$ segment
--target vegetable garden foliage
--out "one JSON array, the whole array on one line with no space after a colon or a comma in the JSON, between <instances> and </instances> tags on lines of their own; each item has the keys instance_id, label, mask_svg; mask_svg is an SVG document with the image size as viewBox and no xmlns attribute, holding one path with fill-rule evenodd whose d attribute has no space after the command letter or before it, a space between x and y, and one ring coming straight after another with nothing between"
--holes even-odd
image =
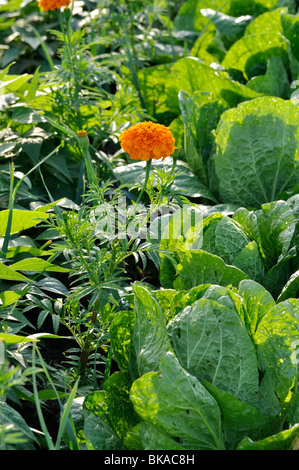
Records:
<instances>
[{"instance_id":1,"label":"vegetable garden foliage","mask_svg":"<svg viewBox=\"0 0 299 470\"><path fill-rule=\"evenodd\" d=\"M196 0L178 1L150 0L110 2L72 2L71 10L46 12L39 9L36 0L8 0L0 6L0 136L0 449L144 450L291 450L299 439L298 351L299 339L299 257L298 252L299 186L299 103L297 89L299 74L299 31L298 2L294 0ZM175 139L176 151L164 161L154 161L146 175L144 162L133 162L120 146L119 137L130 126L146 119L168 127ZM143 220L134 207L141 193L143 205L155 213L153 225L165 222L157 237L119 237L109 231L109 214L99 219L98 207L108 202L113 212L130 223ZM57 403L55 431L51 430L43 413ZM195 210L203 219L188 232L182 230L183 223L192 221ZM86 129L90 144L83 148L76 131ZM31 422L25 409L36 408L39 423ZM125 195L128 212L117 201ZM62 359L54 354L63 345ZM183 219L179 209L187 208Z\"/></svg>"}]
</instances>

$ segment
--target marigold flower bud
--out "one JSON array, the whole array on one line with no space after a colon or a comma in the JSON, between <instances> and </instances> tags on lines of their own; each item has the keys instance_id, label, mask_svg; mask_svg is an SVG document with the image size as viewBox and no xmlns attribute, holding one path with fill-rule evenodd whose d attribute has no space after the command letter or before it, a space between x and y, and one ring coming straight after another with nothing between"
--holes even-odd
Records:
<instances>
[{"instance_id":1,"label":"marigold flower bud","mask_svg":"<svg viewBox=\"0 0 299 470\"><path fill-rule=\"evenodd\" d=\"M88 149L89 147L89 140L88 135L86 130L79 130L77 133L78 140L80 145L82 149Z\"/></svg>"}]
</instances>

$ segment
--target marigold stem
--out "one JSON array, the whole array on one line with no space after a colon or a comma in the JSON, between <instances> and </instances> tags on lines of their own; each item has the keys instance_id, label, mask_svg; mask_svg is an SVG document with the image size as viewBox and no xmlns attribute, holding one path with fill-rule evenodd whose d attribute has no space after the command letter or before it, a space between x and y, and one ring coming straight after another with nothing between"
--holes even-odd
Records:
<instances>
[{"instance_id":1,"label":"marigold stem","mask_svg":"<svg viewBox=\"0 0 299 470\"><path fill-rule=\"evenodd\" d=\"M144 184L142 189L136 202L137 205L140 201L146 188L149 177L151 166L152 159L151 161L151 159L147 161L146 166L146 174Z\"/></svg>"}]
</instances>

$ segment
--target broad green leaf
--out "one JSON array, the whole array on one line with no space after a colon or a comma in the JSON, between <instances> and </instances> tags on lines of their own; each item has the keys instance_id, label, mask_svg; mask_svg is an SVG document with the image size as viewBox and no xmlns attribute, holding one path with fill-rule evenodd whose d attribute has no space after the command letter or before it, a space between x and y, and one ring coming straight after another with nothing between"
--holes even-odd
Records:
<instances>
[{"instance_id":1,"label":"broad green leaf","mask_svg":"<svg viewBox=\"0 0 299 470\"><path fill-rule=\"evenodd\" d=\"M169 307L169 311L167 319L169 321L178 313L182 310L187 306L191 305L204 295L204 293L210 288L210 283L205 285L200 285L196 287L190 289L186 291L181 291L176 294L170 303Z\"/></svg>"},{"instance_id":2,"label":"broad green leaf","mask_svg":"<svg viewBox=\"0 0 299 470\"><path fill-rule=\"evenodd\" d=\"M125 372L116 371L103 383L103 389L106 393L106 405L107 407L106 416L118 436L123 440L128 431L134 427L139 422L139 418L134 411L133 406L129 398L129 394L132 383L132 380L129 374Z\"/></svg>"},{"instance_id":3,"label":"broad green leaf","mask_svg":"<svg viewBox=\"0 0 299 470\"><path fill-rule=\"evenodd\" d=\"M200 381L204 379L218 387L230 393L244 402L252 406L258 406L258 385L259 381L257 360L254 348L244 324L235 310L229 308L210 299L200 299L191 306L187 307L175 316L168 326L168 330L172 346L181 365Z\"/></svg>"},{"instance_id":4,"label":"broad green leaf","mask_svg":"<svg viewBox=\"0 0 299 470\"><path fill-rule=\"evenodd\" d=\"M54 278L48 277L46 277L40 280L41 281L36 282L36 286L40 288L43 291L47 291L52 292L56 294L67 296L69 295L69 291L65 285L59 280Z\"/></svg>"},{"instance_id":5,"label":"broad green leaf","mask_svg":"<svg viewBox=\"0 0 299 470\"><path fill-rule=\"evenodd\" d=\"M26 74L23 75L7 75L5 78L4 76L5 80L0 82L0 94L3 94L11 92L18 91L28 80L32 78L32 75Z\"/></svg>"},{"instance_id":6,"label":"broad green leaf","mask_svg":"<svg viewBox=\"0 0 299 470\"><path fill-rule=\"evenodd\" d=\"M288 299L272 307L263 317L259 324L253 339L257 345L261 368L269 373L274 385L277 394L281 400L285 400L289 392L298 379L298 357L297 359L299 340L299 299Z\"/></svg>"},{"instance_id":7,"label":"broad green leaf","mask_svg":"<svg viewBox=\"0 0 299 470\"><path fill-rule=\"evenodd\" d=\"M168 338L164 315L158 303L148 289L140 285L133 286L135 300L134 304L135 318L133 334L132 339L138 372L140 376L150 371L156 371L159 367L160 362L166 352L170 350L170 344Z\"/></svg>"},{"instance_id":8,"label":"broad green leaf","mask_svg":"<svg viewBox=\"0 0 299 470\"><path fill-rule=\"evenodd\" d=\"M298 182L299 174L298 140L299 136L298 129L299 108L290 101L285 101L279 98L261 97L242 104L223 113L216 131L216 148L213 156L216 178L217 176L220 197L223 202L235 203L245 207L259 208L261 204L268 202L275 201L278 194L282 191L292 187Z\"/></svg>"},{"instance_id":9,"label":"broad green leaf","mask_svg":"<svg viewBox=\"0 0 299 470\"><path fill-rule=\"evenodd\" d=\"M7 11L20 10L22 2L22 0L8 0L4 2L1 4L0 11Z\"/></svg>"},{"instance_id":10,"label":"broad green leaf","mask_svg":"<svg viewBox=\"0 0 299 470\"><path fill-rule=\"evenodd\" d=\"M174 21L175 28L179 30L197 31L198 32L202 31L208 23L208 19L202 14L201 10L207 8L212 8L215 10L222 9L225 3L221 0L189 0L184 2L179 11Z\"/></svg>"},{"instance_id":11,"label":"broad green leaf","mask_svg":"<svg viewBox=\"0 0 299 470\"><path fill-rule=\"evenodd\" d=\"M0 307L5 307L10 305L14 303L20 298L20 294L17 293L13 291L5 291L0 293Z\"/></svg>"},{"instance_id":12,"label":"broad green leaf","mask_svg":"<svg viewBox=\"0 0 299 470\"><path fill-rule=\"evenodd\" d=\"M264 276L262 284L272 295L276 300L280 294L282 289L284 285L286 285L289 279L289 273L292 272L292 260L296 253L296 249L297 248L293 247L285 258L269 269Z\"/></svg>"},{"instance_id":13,"label":"broad green leaf","mask_svg":"<svg viewBox=\"0 0 299 470\"><path fill-rule=\"evenodd\" d=\"M10 281L22 281L31 282L31 280L21 274L16 272L12 269L4 264L0 262L0 279L4 279Z\"/></svg>"},{"instance_id":14,"label":"broad green leaf","mask_svg":"<svg viewBox=\"0 0 299 470\"><path fill-rule=\"evenodd\" d=\"M217 284L224 287L231 285L238 287L240 281L244 279L248 279L248 276L236 267L228 265L219 257L201 250L191 250L180 253L180 262L177 266L177 277L173 282L173 287L178 290L185 290L203 284Z\"/></svg>"},{"instance_id":15,"label":"broad green leaf","mask_svg":"<svg viewBox=\"0 0 299 470\"><path fill-rule=\"evenodd\" d=\"M288 281L286 285L283 288L278 298L277 297L277 302L281 302L288 299L289 298L298 298L299 286L299 270L298 270L290 276Z\"/></svg>"},{"instance_id":16,"label":"broad green leaf","mask_svg":"<svg viewBox=\"0 0 299 470\"><path fill-rule=\"evenodd\" d=\"M262 282L265 274L265 267L258 245L255 241L253 241L248 243L238 255L233 260L232 264L241 270L246 274L252 279L257 282Z\"/></svg>"},{"instance_id":17,"label":"broad green leaf","mask_svg":"<svg viewBox=\"0 0 299 470\"><path fill-rule=\"evenodd\" d=\"M158 302L161 309L165 317L166 318L168 314L170 305L174 297L177 295L177 291L173 289L157 289L159 290L152 291L153 296L155 297Z\"/></svg>"},{"instance_id":18,"label":"broad green leaf","mask_svg":"<svg viewBox=\"0 0 299 470\"><path fill-rule=\"evenodd\" d=\"M223 13L236 17L243 15L251 15L256 16L268 10L272 9L276 6L277 0L230 0L226 1L220 0L189 0L184 2L179 11L174 22L176 29L192 31L202 31L208 21L201 12L202 9L210 8L216 11L220 11Z\"/></svg>"},{"instance_id":19,"label":"broad green leaf","mask_svg":"<svg viewBox=\"0 0 299 470\"><path fill-rule=\"evenodd\" d=\"M216 128L221 115L227 107L224 102L214 97L211 93L196 92L190 97L185 91L179 91L179 100L185 131L185 148L187 161L193 173L197 175L204 184L207 184L207 176L206 163L210 155L212 149L213 139L211 131Z\"/></svg>"},{"instance_id":20,"label":"broad green leaf","mask_svg":"<svg viewBox=\"0 0 299 470\"><path fill-rule=\"evenodd\" d=\"M130 311L123 311L116 314L111 324L109 329L114 359L117 363L121 371L122 370L127 370L129 366L129 360L131 344L131 339L133 331L134 325L134 312Z\"/></svg>"},{"instance_id":21,"label":"broad green leaf","mask_svg":"<svg viewBox=\"0 0 299 470\"><path fill-rule=\"evenodd\" d=\"M235 42L242 37L245 30L247 26L252 20L252 16L248 15L243 15L237 18L212 9L211 8L201 9L201 14L210 20L215 26L219 32L222 40L224 43L227 50Z\"/></svg>"},{"instance_id":22,"label":"broad green leaf","mask_svg":"<svg viewBox=\"0 0 299 470\"><path fill-rule=\"evenodd\" d=\"M35 226L39 224L44 220L48 219L49 214L43 212L14 209L13 212L12 225L11 230L11 234L14 234ZM9 210L4 210L0 212L0 237L5 235L8 217ZM41 218L43 220L37 220Z\"/></svg>"},{"instance_id":23,"label":"broad green leaf","mask_svg":"<svg viewBox=\"0 0 299 470\"><path fill-rule=\"evenodd\" d=\"M294 448L295 443L298 438L299 434L299 423L288 429L284 430L278 433L261 440L255 442L251 439L249 437L245 437L239 444L236 450L292 450L298 450Z\"/></svg>"},{"instance_id":24,"label":"broad green leaf","mask_svg":"<svg viewBox=\"0 0 299 470\"><path fill-rule=\"evenodd\" d=\"M160 372L149 372L138 379L133 383L130 393L130 398L136 411L142 420L149 423L175 440L185 449L202 450L224 449L221 433L221 417L217 403L214 399L198 380L183 369L173 354L168 352L160 363Z\"/></svg>"},{"instance_id":25,"label":"broad green leaf","mask_svg":"<svg viewBox=\"0 0 299 470\"><path fill-rule=\"evenodd\" d=\"M277 201L266 204L262 204L262 211L257 212L260 242L266 256L272 260L272 264L282 261L286 256L291 247L297 224L297 220L292 209L288 203L284 201Z\"/></svg>"},{"instance_id":26,"label":"broad green leaf","mask_svg":"<svg viewBox=\"0 0 299 470\"><path fill-rule=\"evenodd\" d=\"M169 64L162 64L150 67L146 67L138 71L137 74L139 85L143 99L145 103L147 111L150 115L154 117L160 122L170 122L178 115L177 109L175 108L169 103L166 91L166 86L169 76L171 65Z\"/></svg>"},{"instance_id":27,"label":"broad green leaf","mask_svg":"<svg viewBox=\"0 0 299 470\"><path fill-rule=\"evenodd\" d=\"M36 338L31 336L26 337L26 336L12 334L4 333L0 333L0 341L3 341L8 344L17 344L22 343L31 342L36 340Z\"/></svg>"},{"instance_id":28,"label":"broad green leaf","mask_svg":"<svg viewBox=\"0 0 299 470\"><path fill-rule=\"evenodd\" d=\"M259 94L244 85L232 80L226 72L217 70L203 63L198 59L194 57L187 57L178 60L171 68L171 72L168 77L166 88L168 99L172 106L176 108L178 114L180 111L178 97L179 91L185 91L190 97L195 92L206 92L211 93L220 100L225 102L228 107L235 106L243 101L250 100L259 96Z\"/></svg>"},{"instance_id":29,"label":"broad green leaf","mask_svg":"<svg viewBox=\"0 0 299 470\"><path fill-rule=\"evenodd\" d=\"M221 40L215 26L211 23L206 26L204 33L203 31L192 46L189 56L199 58L203 63L209 66L216 63L220 65L225 56L226 52L224 45Z\"/></svg>"},{"instance_id":30,"label":"broad green leaf","mask_svg":"<svg viewBox=\"0 0 299 470\"><path fill-rule=\"evenodd\" d=\"M84 414L91 413L102 419L122 441L130 429L131 429L139 422L139 418L135 412L132 404L129 398L129 393L132 382L131 378L127 373L121 372L114 372L103 384L102 390L89 393L85 398L83 406L84 410Z\"/></svg>"},{"instance_id":31,"label":"broad green leaf","mask_svg":"<svg viewBox=\"0 0 299 470\"><path fill-rule=\"evenodd\" d=\"M193 305L198 299L211 299L226 307L236 311L242 320L244 320L244 315L242 303L242 299L230 289L217 285L204 284L194 287L186 291L181 291L176 294L169 305L169 312L167 318L168 322L178 313L184 309L185 307Z\"/></svg>"},{"instance_id":32,"label":"broad green leaf","mask_svg":"<svg viewBox=\"0 0 299 470\"><path fill-rule=\"evenodd\" d=\"M283 33L281 18L287 13L287 8L276 8L275 10L268 12L262 14L253 19L247 27L243 35L246 36L257 34L275 32Z\"/></svg>"},{"instance_id":33,"label":"broad green leaf","mask_svg":"<svg viewBox=\"0 0 299 470\"><path fill-rule=\"evenodd\" d=\"M120 450L124 450L123 444L117 435L107 423L101 418L93 414L89 414L84 421L84 435L86 440L87 450L111 450L115 451Z\"/></svg>"},{"instance_id":34,"label":"broad green leaf","mask_svg":"<svg viewBox=\"0 0 299 470\"><path fill-rule=\"evenodd\" d=\"M214 239L215 250L217 250L213 253L219 256L228 264L232 264L237 255L246 247L251 240L244 232L241 227L232 220L228 216L224 216L215 226L215 241Z\"/></svg>"},{"instance_id":35,"label":"broad green leaf","mask_svg":"<svg viewBox=\"0 0 299 470\"><path fill-rule=\"evenodd\" d=\"M29 254L35 257L45 256L49 256L49 251L43 250L40 249L32 246L23 246L19 244L18 245L12 246L8 248L7 255L7 259L12 259L16 257L17 255L21 254Z\"/></svg>"},{"instance_id":36,"label":"broad green leaf","mask_svg":"<svg viewBox=\"0 0 299 470\"><path fill-rule=\"evenodd\" d=\"M270 309L276 305L274 300L271 294L262 286L256 282L252 280L244 280L240 282L238 293L244 299L246 316L245 321L249 332L253 335L263 317Z\"/></svg>"},{"instance_id":37,"label":"broad green leaf","mask_svg":"<svg viewBox=\"0 0 299 470\"><path fill-rule=\"evenodd\" d=\"M71 270L70 269L59 267L61 266L54 265L40 258L27 258L22 260L11 265L10 268L17 271L47 271L64 272L68 272Z\"/></svg>"},{"instance_id":38,"label":"broad green leaf","mask_svg":"<svg viewBox=\"0 0 299 470\"><path fill-rule=\"evenodd\" d=\"M131 431L126 437L125 444L129 446L133 445L131 449L136 450L136 439L138 439L138 442L142 449L143 450L186 450L181 445L171 438L166 434L162 432L156 427L148 423L141 422L133 429L134 435Z\"/></svg>"},{"instance_id":39,"label":"broad green leaf","mask_svg":"<svg viewBox=\"0 0 299 470\"><path fill-rule=\"evenodd\" d=\"M282 34L288 39L290 43L291 49L296 59L299 60L299 52L298 41L299 25L298 16L296 15L284 14L281 19L282 29Z\"/></svg>"},{"instance_id":40,"label":"broad green leaf","mask_svg":"<svg viewBox=\"0 0 299 470\"><path fill-rule=\"evenodd\" d=\"M270 96L274 96L279 97L285 99L289 99L291 90L288 76L281 57L274 56L270 58L267 62L267 69L265 75L261 75L254 77L248 81L246 86L254 90L259 93Z\"/></svg>"},{"instance_id":41,"label":"broad green leaf","mask_svg":"<svg viewBox=\"0 0 299 470\"><path fill-rule=\"evenodd\" d=\"M248 436L253 439L261 439L278 430L280 423L276 416L268 416L264 415L255 407L248 405L229 393L204 380L203 384L215 399L217 402L221 410L223 418L223 437L227 447L230 450L234 450L240 441Z\"/></svg>"},{"instance_id":42,"label":"broad green leaf","mask_svg":"<svg viewBox=\"0 0 299 470\"><path fill-rule=\"evenodd\" d=\"M0 420L1 424L7 424L13 426L14 430L20 431L26 439L32 441L37 442L37 439L24 419L19 412L13 409L13 408L3 401L0 401Z\"/></svg>"},{"instance_id":43,"label":"broad green leaf","mask_svg":"<svg viewBox=\"0 0 299 470\"><path fill-rule=\"evenodd\" d=\"M247 80L255 75L255 70L258 66L265 65L270 58L278 56L281 57L285 65L288 65L289 61L288 44L285 38L280 33L273 31L275 32L265 32L258 34L246 35L233 44L227 53L221 65L227 70L234 69L241 71Z\"/></svg>"}]
</instances>

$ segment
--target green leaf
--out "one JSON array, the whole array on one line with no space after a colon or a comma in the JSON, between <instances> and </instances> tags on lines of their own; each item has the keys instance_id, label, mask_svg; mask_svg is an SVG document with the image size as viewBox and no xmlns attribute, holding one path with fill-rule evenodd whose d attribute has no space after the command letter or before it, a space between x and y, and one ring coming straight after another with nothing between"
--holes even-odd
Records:
<instances>
[{"instance_id":1,"label":"green leaf","mask_svg":"<svg viewBox=\"0 0 299 470\"><path fill-rule=\"evenodd\" d=\"M245 86L231 79L227 72L216 70L208 65L204 64L198 59L194 57L187 57L178 60L172 67L168 78L166 90L169 102L171 102L171 106L179 112L180 111L178 99L178 92L185 91L190 97L195 92L206 92L211 93L221 101L225 103L228 107L235 106L243 101L250 100L259 96L259 94Z\"/></svg>"},{"instance_id":2,"label":"green leaf","mask_svg":"<svg viewBox=\"0 0 299 470\"><path fill-rule=\"evenodd\" d=\"M299 286L299 270L296 271L296 272L291 275L287 283L286 283L277 299L277 302L281 302L288 299L289 298L298 298Z\"/></svg>"},{"instance_id":3,"label":"green leaf","mask_svg":"<svg viewBox=\"0 0 299 470\"><path fill-rule=\"evenodd\" d=\"M30 101L34 99L37 91L38 90L39 80L39 73L40 65L36 70L30 83L26 97L26 101ZM40 44L38 40L38 45Z\"/></svg>"},{"instance_id":4,"label":"green leaf","mask_svg":"<svg viewBox=\"0 0 299 470\"><path fill-rule=\"evenodd\" d=\"M258 34L246 35L233 44L227 53L221 65L227 70L234 69L241 71L246 79L252 78L256 74L255 70L258 66L265 65L270 58L278 56L281 57L285 65L288 65L289 61L288 44L285 38L280 33L271 31Z\"/></svg>"},{"instance_id":5,"label":"green leaf","mask_svg":"<svg viewBox=\"0 0 299 470\"><path fill-rule=\"evenodd\" d=\"M288 203L284 201L277 201L266 204L263 204L261 212L257 212L260 241L261 245L266 256L272 260L272 265L276 262L278 263L285 258L291 247L297 224L297 220L293 211Z\"/></svg>"},{"instance_id":6,"label":"green leaf","mask_svg":"<svg viewBox=\"0 0 299 470\"><path fill-rule=\"evenodd\" d=\"M32 75L26 74L22 75L7 75L1 83L0 88L0 94L3 94L11 92L18 91L28 80L32 78Z\"/></svg>"},{"instance_id":7,"label":"green leaf","mask_svg":"<svg viewBox=\"0 0 299 470\"><path fill-rule=\"evenodd\" d=\"M253 19L247 27L244 36L255 35L257 34L274 32L279 33L283 33L282 22L282 17L287 13L287 8L277 8L273 10L275 11L266 12L260 15Z\"/></svg>"},{"instance_id":8,"label":"green leaf","mask_svg":"<svg viewBox=\"0 0 299 470\"><path fill-rule=\"evenodd\" d=\"M243 322L235 311L210 299L200 299L191 306L185 308L173 318L168 327L171 343L177 357L183 367L200 381L204 379L235 396L242 401L252 406L258 406L258 387L259 381L257 360L254 348Z\"/></svg>"},{"instance_id":9,"label":"green leaf","mask_svg":"<svg viewBox=\"0 0 299 470\"><path fill-rule=\"evenodd\" d=\"M221 115L227 107L224 102L214 97L211 93L195 92L191 98L185 91L179 91L179 100L185 131L185 138L186 144L185 148L187 161L194 174L196 174L204 184L207 184L207 175L205 166L211 152L213 143L212 130L216 128Z\"/></svg>"},{"instance_id":10,"label":"green leaf","mask_svg":"<svg viewBox=\"0 0 299 470\"><path fill-rule=\"evenodd\" d=\"M177 109L173 107L172 103L169 102L166 90L166 86L169 79L169 75L171 66L170 64L163 64L150 67L145 67L137 72L138 81L142 96L148 113L160 122L171 122L176 117L178 113Z\"/></svg>"},{"instance_id":11,"label":"green leaf","mask_svg":"<svg viewBox=\"0 0 299 470\"><path fill-rule=\"evenodd\" d=\"M0 307L5 307L10 305L14 303L20 298L20 294L17 293L13 291L5 291L0 293Z\"/></svg>"},{"instance_id":12,"label":"green leaf","mask_svg":"<svg viewBox=\"0 0 299 470\"><path fill-rule=\"evenodd\" d=\"M240 442L236 450L293 450L295 442L298 438L299 434L299 423L288 429L280 432L264 439L259 441L254 442L250 438L246 437Z\"/></svg>"},{"instance_id":13,"label":"green leaf","mask_svg":"<svg viewBox=\"0 0 299 470\"><path fill-rule=\"evenodd\" d=\"M44 220L48 219L49 214L43 212L14 209L13 212L11 231L11 235L35 226L39 224ZM6 227L8 218L9 210L2 210L0 213L0 236L4 236L6 231ZM43 220L37 220L41 218Z\"/></svg>"},{"instance_id":14,"label":"green leaf","mask_svg":"<svg viewBox=\"0 0 299 470\"><path fill-rule=\"evenodd\" d=\"M299 30L299 25L298 16L296 15L292 15L286 14L282 16L281 21L284 36L289 40L292 51L296 59L299 60L298 34Z\"/></svg>"},{"instance_id":15,"label":"green leaf","mask_svg":"<svg viewBox=\"0 0 299 470\"><path fill-rule=\"evenodd\" d=\"M21 274L16 272L12 269L4 264L0 262L0 279L4 279L10 281L22 281L31 282L30 279L27 278Z\"/></svg>"},{"instance_id":16,"label":"green leaf","mask_svg":"<svg viewBox=\"0 0 299 470\"><path fill-rule=\"evenodd\" d=\"M164 315L158 303L148 289L140 285L133 285L134 295L134 304L135 318L133 335L132 339L136 361L137 369L140 376L150 371L154 371L158 370L160 363L166 352L170 350L170 344L168 338Z\"/></svg>"},{"instance_id":17,"label":"green leaf","mask_svg":"<svg viewBox=\"0 0 299 470\"><path fill-rule=\"evenodd\" d=\"M27 258L11 265L10 268L14 270L21 271L45 271L64 272L68 272L71 270L70 269L59 267L61 266L54 265L40 258Z\"/></svg>"},{"instance_id":18,"label":"green leaf","mask_svg":"<svg viewBox=\"0 0 299 470\"><path fill-rule=\"evenodd\" d=\"M240 441L248 436L252 439L261 439L278 430L280 424L277 416L268 416L264 415L257 409L241 401L229 393L204 380L203 384L215 399L217 402L221 410L223 418L223 433L225 442L229 450L234 450Z\"/></svg>"},{"instance_id":19,"label":"green leaf","mask_svg":"<svg viewBox=\"0 0 299 470\"><path fill-rule=\"evenodd\" d=\"M261 204L268 202L275 201L278 194L282 191L292 187L298 182L299 175L298 154L298 126L299 112L298 107L290 101L285 101L279 98L263 97L242 104L223 113L216 132L216 148L213 159L220 197L223 202L235 203L245 207L259 208Z\"/></svg>"},{"instance_id":20,"label":"green leaf","mask_svg":"<svg viewBox=\"0 0 299 470\"><path fill-rule=\"evenodd\" d=\"M223 216L215 226L214 253L219 256L228 264L234 264L233 262L237 255L250 243L250 239L238 224L237 224L227 216Z\"/></svg>"},{"instance_id":21,"label":"green leaf","mask_svg":"<svg viewBox=\"0 0 299 470\"><path fill-rule=\"evenodd\" d=\"M222 40L224 43L227 49L235 42L243 36L246 26L251 22L253 18L247 14L237 18L209 8L201 10L201 14L210 19L210 20L215 26L219 32Z\"/></svg>"},{"instance_id":22,"label":"green leaf","mask_svg":"<svg viewBox=\"0 0 299 470\"><path fill-rule=\"evenodd\" d=\"M117 363L121 371L122 370L128 370L129 366L129 360L131 344L131 338L133 333L134 323L134 312L128 311L123 311L116 314L110 326L110 336L114 359Z\"/></svg>"},{"instance_id":23,"label":"green leaf","mask_svg":"<svg viewBox=\"0 0 299 470\"><path fill-rule=\"evenodd\" d=\"M289 99L290 95L290 85L288 76L281 57L274 56L270 58L267 62L267 67L266 74L254 77L248 81L246 86L254 90L259 93L270 96L274 96L279 97L285 99Z\"/></svg>"},{"instance_id":24,"label":"green leaf","mask_svg":"<svg viewBox=\"0 0 299 470\"><path fill-rule=\"evenodd\" d=\"M238 255L233 260L232 264L241 270L246 274L252 279L257 282L262 282L265 274L265 268L264 264L258 245L255 241L253 241L248 243Z\"/></svg>"},{"instance_id":25,"label":"green leaf","mask_svg":"<svg viewBox=\"0 0 299 470\"><path fill-rule=\"evenodd\" d=\"M277 394L281 400L286 399L287 395L298 379L298 360L296 357L299 341L299 299L288 299L272 307L263 317L258 326L254 339L257 345L261 368L269 373L275 388Z\"/></svg>"},{"instance_id":26,"label":"green leaf","mask_svg":"<svg viewBox=\"0 0 299 470\"><path fill-rule=\"evenodd\" d=\"M190 289L191 288L203 284L217 284L225 287L231 285L238 287L240 281L244 279L248 279L248 276L236 267L228 265L219 257L201 250L190 250L180 254L180 262L177 266L177 277L173 282L173 287L178 290Z\"/></svg>"},{"instance_id":27,"label":"green leaf","mask_svg":"<svg viewBox=\"0 0 299 470\"><path fill-rule=\"evenodd\" d=\"M224 3L222 0L211 0L213 1L205 0L189 0L183 4L179 10L174 22L175 28L179 30L198 31L196 32L202 31L207 24L209 20L203 15L201 10L205 8L213 8L214 10L218 10L218 8L222 10Z\"/></svg>"},{"instance_id":28,"label":"green leaf","mask_svg":"<svg viewBox=\"0 0 299 470\"><path fill-rule=\"evenodd\" d=\"M130 398L136 411L142 420L154 426L159 430L172 438L185 449L202 450L224 449L221 434L221 418L217 403L214 399L198 380L183 369L173 354L168 352L161 362L160 371L147 373L133 383L130 393Z\"/></svg>"},{"instance_id":29,"label":"green leaf","mask_svg":"<svg viewBox=\"0 0 299 470\"><path fill-rule=\"evenodd\" d=\"M137 438L139 444L143 450L186 450L173 439L149 423L141 422L126 436L125 444L130 448L136 450L136 446Z\"/></svg>"},{"instance_id":30,"label":"green leaf","mask_svg":"<svg viewBox=\"0 0 299 470\"><path fill-rule=\"evenodd\" d=\"M7 424L11 426L15 429L21 432L26 439L27 440L38 442L35 436L20 413L14 409L6 403L0 400L0 418L1 424Z\"/></svg>"},{"instance_id":31,"label":"green leaf","mask_svg":"<svg viewBox=\"0 0 299 470\"><path fill-rule=\"evenodd\" d=\"M36 338L32 336L28 337L24 336L11 334L5 333L0 333L0 341L3 341L8 344L17 344L22 343L31 342L36 340Z\"/></svg>"},{"instance_id":32,"label":"green leaf","mask_svg":"<svg viewBox=\"0 0 299 470\"><path fill-rule=\"evenodd\" d=\"M246 15L250 15L257 16L266 11L274 8L278 0L230 0L226 1L220 0L189 0L184 2L177 15L174 22L176 29L192 31L202 31L207 24L208 20L203 15L201 11L203 9L209 8L236 17Z\"/></svg>"},{"instance_id":33,"label":"green leaf","mask_svg":"<svg viewBox=\"0 0 299 470\"><path fill-rule=\"evenodd\" d=\"M244 299L246 315L245 322L248 328L248 330L253 336L260 322L270 309L276 305L275 301L270 293L262 286L256 282L252 280L244 280L240 282L238 293Z\"/></svg>"},{"instance_id":34,"label":"green leaf","mask_svg":"<svg viewBox=\"0 0 299 470\"><path fill-rule=\"evenodd\" d=\"M115 451L120 450L124 450L123 444L117 435L105 421L97 416L90 413L84 420L84 434L88 450L111 450Z\"/></svg>"},{"instance_id":35,"label":"green leaf","mask_svg":"<svg viewBox=\"0 0 299 470\"><path fill-rule=\"evenodd\" d=\"M103 383L103 389L105 392L105 415L105 419L119 437L123 441L128 431L134 427L139 421L139 417L135 412L132 404L129 398L129 394L132 383L132 380L129 374L125 372L115 372Z\"/></svg>"}]
</instances>

